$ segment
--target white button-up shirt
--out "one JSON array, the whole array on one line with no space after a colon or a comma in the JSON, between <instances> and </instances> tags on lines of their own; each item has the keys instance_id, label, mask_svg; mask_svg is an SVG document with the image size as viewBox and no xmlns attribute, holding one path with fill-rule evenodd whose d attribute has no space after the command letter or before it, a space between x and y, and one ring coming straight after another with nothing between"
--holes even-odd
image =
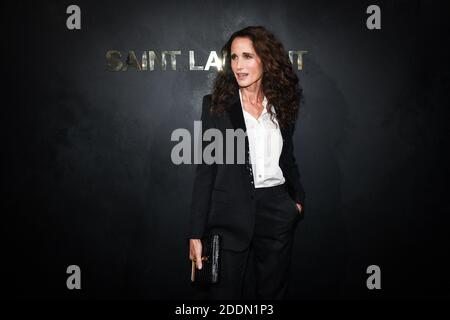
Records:
<instances>
[{"instance_id":1,"label":"white button-up shirt","mask_svg":"<svg viewBox=\"0 0 450 320\"><path fill-rule=\"evenodd\" d=\"M253 115L244 110L241 91L239 90L240 99L248 136L250 156L250 160L252 167L255 188L269 187L283 184L285 181L281 168L279 166L279 159L281 154L283 143L281 132L279 128L278 122L274 116L273 123L267 110L267 106L268 102L266 97L264 97L263 104L263 111L257 120ZM271 106L273 114L276 110Z\"/></svg>"}]
</instances>

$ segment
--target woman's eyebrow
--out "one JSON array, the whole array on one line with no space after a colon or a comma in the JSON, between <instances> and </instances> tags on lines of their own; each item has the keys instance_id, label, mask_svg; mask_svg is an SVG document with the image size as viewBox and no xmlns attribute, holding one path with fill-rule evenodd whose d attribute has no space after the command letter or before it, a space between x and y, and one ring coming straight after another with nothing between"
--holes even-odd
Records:
<instances>
[{"instance_id":1,"label":"woman's eyebrow","mask_svg":"<svg viewBox=\"0 0 450 320\"><path fill-rule=\"evenodd\" d=\"M250 55L254 55L250 52L244 52L241 54L245 55L244 54ZM231 54L232 56L237 55L236 53L233 53Z\"/></svg>"}]
</instances>

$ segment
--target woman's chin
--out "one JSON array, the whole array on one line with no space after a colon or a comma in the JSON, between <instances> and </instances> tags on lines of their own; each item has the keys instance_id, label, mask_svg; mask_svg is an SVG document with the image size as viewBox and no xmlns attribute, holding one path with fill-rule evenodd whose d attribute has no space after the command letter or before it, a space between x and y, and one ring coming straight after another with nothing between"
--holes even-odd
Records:
<instances>
[{"instance_id":1,"label":"woman's chin","mask_svg":"<svg viewBox=\"0 0 450 320\"><path fill-rule=\"evenodd\" d=\"M246 81L240 80L242 81L237 80L239 86L242 87L246 87L250 85L251 83L251 81L248 81L244 80Z\"/></svg>"}]
</instances>

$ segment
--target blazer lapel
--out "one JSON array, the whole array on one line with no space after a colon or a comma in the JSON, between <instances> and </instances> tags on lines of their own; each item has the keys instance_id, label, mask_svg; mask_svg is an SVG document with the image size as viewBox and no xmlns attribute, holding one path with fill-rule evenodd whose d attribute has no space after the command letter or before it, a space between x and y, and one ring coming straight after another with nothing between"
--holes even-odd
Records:
<instances>
[{"instance_id":1,"label":"blazer lapel","mask_svg":"<svg viewBox=\"0 0 450 320\"><path fill-rule=\"evenodd\" d=\"M253 181L253 175L252 168L250 162L250 158L249 145L246 126L243 112L243 108L240 101L238 89L235 92L234 96L231 97L230 102L229 116L234 130L241 129L245 132L245 162L242 167L246 175L249 179L249 186L253 186L254 182Z\"/></svg>"},{"instance_id":2,"label":"blazer lapel","mask_svg":"<svg viewBox=\"0 0 450 320\"><path fill-rule=\"evenodd\" d=\"M231 99L230 102L231 105L230 110L230 117L234 130L241 129L245 132L247 132L243 113L243 109L240 101L239 94L239 93L236 89L235 94Z\"/></svg>"}]
</instances>

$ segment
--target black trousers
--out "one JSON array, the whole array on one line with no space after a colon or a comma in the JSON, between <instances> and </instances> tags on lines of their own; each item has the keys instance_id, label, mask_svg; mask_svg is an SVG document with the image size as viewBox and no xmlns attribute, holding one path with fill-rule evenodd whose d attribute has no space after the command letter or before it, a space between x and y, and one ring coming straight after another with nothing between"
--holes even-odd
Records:
<instances>
[{"instance_id":1,"label":"black trousers","mask_svg":"<svg viewBox=\"0 0 450 320\"><path fill-rule=\"evenodd\" d=\"M229 250L222 250L221 271L221 282L208 288L196 288L195 298L208 300L245 299L283 299L287 292L289 281L294 231L301 215L297 208L295 202L290 198L285 185L255 189L256 209L254 233L249 247L243 251L238 252Z\"/></svg>"}]
</instances>

